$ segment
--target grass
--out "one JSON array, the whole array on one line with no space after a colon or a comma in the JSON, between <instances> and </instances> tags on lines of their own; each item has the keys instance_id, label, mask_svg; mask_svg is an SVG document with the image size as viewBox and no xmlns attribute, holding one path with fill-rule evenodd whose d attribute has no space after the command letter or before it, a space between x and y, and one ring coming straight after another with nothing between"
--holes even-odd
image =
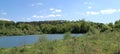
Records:
<instances>
[{"instance_id":1,"label":"grass","mask_svg":"<svg viewBox=\"0 0 120 54\"><path fill-rule=\"evenodd\" d=\"M51 41L47 40L43 35L42 39L43 40L41 40L37 43L33 45L21 47L4 49L0 49L0 54L120 54L120 33L117 31L112 31L114 32L108 31L101 33L97 32L96 34L89 34L85 36L75 37L73 37L69 34L71 33L67 33L64 38L64 39L59 40L55 40Z\"/></svg>"}]
</instances>

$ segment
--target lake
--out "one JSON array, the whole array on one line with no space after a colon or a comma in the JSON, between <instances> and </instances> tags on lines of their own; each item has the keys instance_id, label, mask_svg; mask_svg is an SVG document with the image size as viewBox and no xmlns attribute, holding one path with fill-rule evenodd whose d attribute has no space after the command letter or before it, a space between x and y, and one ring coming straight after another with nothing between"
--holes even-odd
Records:
<instances>
[{"instance_id":1,"label":"lake","mask_svg":"<svg viewBox=\"0 0 120 54\"><path fill-rule=\"evenodd\" d=\"M37 42L39 40L40 36L43 36L41 35L26 35L24 36L4 36L0 37L0 48L7 48L16 47L20 46L33 44ZM65 34L43 34L44 37L45 35L48 39L49 40L55 40L62 39L64 35ZM82 36L84 34L70 34L73 36Z\"/></svg>"}]
</instances>

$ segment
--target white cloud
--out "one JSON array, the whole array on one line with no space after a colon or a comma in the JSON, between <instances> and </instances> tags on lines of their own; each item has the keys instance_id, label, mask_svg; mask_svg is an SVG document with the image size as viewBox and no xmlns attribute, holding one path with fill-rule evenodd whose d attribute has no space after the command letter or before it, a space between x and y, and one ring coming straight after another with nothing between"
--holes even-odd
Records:
<instances>
[{"instance_id":1,"label":"white cloud","mask_svg":"<svg viewBox=\"0 0 120 54\"><path fill-rule=\"evenodd\" d=\"M12 21L10 19L4 18L0 18L0 20L8 21Z\"/></svg>"},{"instance_id":2,"label":"white cloud","mask_svg":"<svg viewBox=\"0 0 120 54\"><path fill-rule=\"evenodd\" d=\"M120 9L117 10L120 12Z\"/></svg>"},{"instance_id":3,"label":"white cloud","mask_svg":"<svg viewBox=\"0 0 120 54\"><path fill-rule=\"evenodd\" d=\"M116 10L118 9L108 9L104 10L100 10L100 13L103 14L112 14L118 11Z\"/></svg>"},{"instance_id":4,"label":"white cloud","mask_svg":"<svg viewBox=\"0 0 120 54\"><path fill-rule=\"evenodd\" d=\"M62 10L60 9L56 9L55 12L62 12Z\"/></svg>"},{"instance_id":5,"label":"white cloud","mask_svg":"<svg viewBox=\"0 0 120 54\"><path fill-rule=\"evenodd\" d=\"M88 9L91 9L93 4L93 2L85 2L82 4L86 5Z\"/></svg>"},{"instance_id":6,"label":"white cloud","mask_svg":"<svg viewBox=\"0 0 120 54\"><path fill-rule=\"evenodd\" d=\"M88 6L88 9L91 9L92 7L93 6Z\"/></svg>"},{"instance_id":7,"label":"white cloud","mask_svg":"<svg viewBox=\"0 0 120 54\"><path fill-rule=\"evenodd\" d=\"M113 14L119 12L120 12L120 9L103 9L105 10L93 11L87 11L86 14L89 15L94 15L103 14L101 15L108 14Z\"/></svg>"},{"instance_id":8,"label":"white cloud","mask_svg":"<svg viewBox=\"0 0 120 54\"><path fill-rule=\"evenodd\" d=\"M52 17L56 17L56 15L54 14L48 14L50 15L46 16L47 18Z\"/></svg>"},{"instance_id":9,"label":"white cloud","mask_svg":"<svg viewBox=\"0 0 120 54\"><path fill-rule=\"evenodd\" d=\"M51 11L55 10L53 9L55 8L50 8Z\"/></svg>"},{"instance_id":10,"label":"white cloud","mask_svg":"<svg viewBox=\"0 0 120 54\"><path fill-rule=\"evenodd\" d=\"M91 5L93 3L91 2L84 2L83 4L87 5Z\"/></svg>"},{"instance_id":11,"label":"white cloud","mask_svg":"<svg viewBox=\"0 0 120 54\"><path fill-rule=\"evenodd\" d=\"M0 15L7 15L7 12L3 11L5 10L0 10Z\"/></svg>"},{"instance_id":12,"label":"white cloud","mask_svg":"<svg viewBox=\"0 0 120 54\"><path fill-rule=\"evenodd\" d=\"M32 16L32 18L55 18L55 17L61 17L62 15L60 14L62 11L61 9L57 9L57 8L49 8L49 11L45 10L45 12L41 12L43 15L40 15L40 14L35 14ZM43 13L45 13L44 15ZM47 13L47 14L46 14Z\"/></svg>"},{"instance_id":13,"label":"white cloud","mask_svg":"<svg viewBox=\"0 0 120 54\"><path fill-rule=\"evenodd\" d=\"M31 20L31 18L27 18L27 20Z\"/></svg>"},{"instance_id":14,"label":"white cloud","mask_svg":"<svg viewBox=\"0 0 120 54\"><path fill-rule=\"evenodd\" d=\"M63 15L59 14L50 14L45 16L39 15L33 15L32 18L50 18L61 17Z\"/></svg>"},{"instance_id":15,"label":"white cloud","mask_svg":"<svg viewBox=\"0 0 120 54\"><path fill-rule=\"evenodd\" d=\"M56 16L61 17L59 16L63 16L60 14L56 14Z\"/></svg>"},{"instance_id":16,"label":"white cloud","mask_svg":"<svg viewBox=\"0 0 120 54\"><path fill-rule=\"evenodd\" d=\"M50 8L49 10L53 12L51 13L61 13L63 11L60 9Z\"/></svg>"},{"instance_id":17,"label":"white cloud","mask_svg":"<svg viewBox=\"0 0 120 54\"><path fill-rule=\"evenodd\" d=\"M45 18L45 16L34 15L31 17L36 18Z\"/></svg>"},{"instance_id":18,"label":"white cloud","mask_svg":"<svg viewBox=\"0 0 120 54\"><path fill-rule=\"evenodd\" d=\"M39 18L45 18L45 16L39 16Z\"/></svg>"},{"instance_id":19,"label":"white cloud","mask_svg":"<svg viewBox=\"0 0 120 54\"><path fill-rule=\"evenodd\" d=\"M35 5L43 5L43 3L38 3Z\"/></svg>"},{"instance_id":20,"label":"white cloud","mask_svg":"<svg viewBox=\"0 0 120 54\"><path fill-rule=\"evenodd\" d=\"M42 6L44 4L42 3L38 2L40 3L31 4L31 6L34 6L32 7L37 6Z\"/></svg>"},{"instance_id":21,"label":"white cloud","mask_svg":"<svg viewBox=\"0 0 120 54\"><path fill-rule=\"evenodd\" d=\"M36 15L31 16L34 18L35 18L39 17Z\"/></svg>"},{"instance_id":22,"label":"white cloud","mask_svg":"<svg viewBox=\"0 0 120 54\"><path fill-rule=\"evenodd\" d=\"M89 11L87 11L86 14L89 15L96 15L101 14L99 12Z\"/></svg>"}]
</instances>

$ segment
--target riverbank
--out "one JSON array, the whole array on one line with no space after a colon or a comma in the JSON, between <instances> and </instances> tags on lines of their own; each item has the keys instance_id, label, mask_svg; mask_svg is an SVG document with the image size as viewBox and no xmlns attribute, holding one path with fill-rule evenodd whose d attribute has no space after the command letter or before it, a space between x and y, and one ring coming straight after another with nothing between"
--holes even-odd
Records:
<instances>
[{"instance_id":1,"label":"riverbank","mask_svg":"<svg viewBox=\"0 0 120 54\"><path fill-rule=\"evenodd\" d=\"M70 34L66 34L64 37L64 39L59 40L49 41L44 37L41 39L43 40L35 44L30 46L26 46L15 48L11 48L7 50L8 49L1 49L0 52L4 54L10 53L13 54L22 54L20 53L27 54L119 54L120 52L120 35L118 31L112 31L114 32L108 31L101 33L97 32L96 34L90 34L89 32L89 35L78 37L71 37L71 35Z\"/></svg>"}]
</instances>

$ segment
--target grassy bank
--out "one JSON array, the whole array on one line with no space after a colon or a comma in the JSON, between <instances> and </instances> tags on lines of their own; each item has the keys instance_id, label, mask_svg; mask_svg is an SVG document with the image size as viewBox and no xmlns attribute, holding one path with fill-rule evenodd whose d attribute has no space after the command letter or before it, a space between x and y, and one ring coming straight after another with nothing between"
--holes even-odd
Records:
<instances>
[{"instance_id":1,"label":"grassy bank","mask_svg":"<svg viewBox=\"0 0 120 54\"><path fill-rule=\"evenodd\" d=\"M71 37L70 33L67 33L64 37L64 39L60 40L49 41L43 36L39 42L35 44L30 46L26 46L14 48L4 49L0 49L0 53L3 54L120 54L120 33L117 31L115 31L111 32L107 31L102 33L97 32L96 34L92 34L88 33L88 35L79 37Z\"/></svg>"}]
</instances>

